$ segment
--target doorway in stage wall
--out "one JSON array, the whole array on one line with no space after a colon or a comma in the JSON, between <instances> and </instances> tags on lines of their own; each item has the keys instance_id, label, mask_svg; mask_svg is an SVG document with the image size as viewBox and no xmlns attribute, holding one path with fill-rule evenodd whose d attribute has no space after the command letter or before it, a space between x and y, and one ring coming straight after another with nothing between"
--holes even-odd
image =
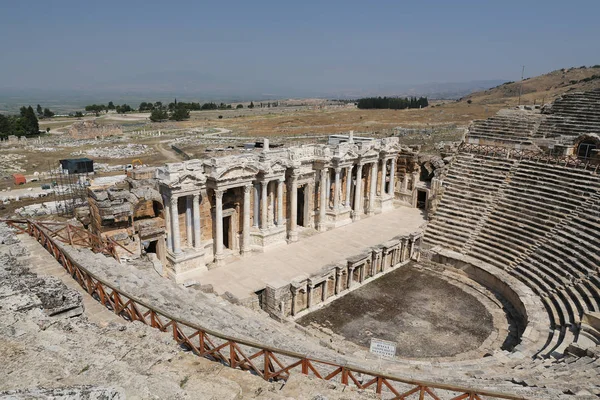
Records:
<instances>
[{"instance_id":1,"label":"doorway in stage wall","mask_svg":"<svg viewBox=\"0 0 600 400\"><path fill-rule=\"evenodd\" d=\"M225 216L227 217L223 217L223 244L224 248L229 249L231 249L231 216Z\"/></svg>"},{"instance_id":2,"label":"doorway in stage wall","mask_svg":"<svg viewBox=\"0 0 600 400\"><path fill-rule=\"evenodd\" d=\"M304 186L297 188L297 226L301 226L304 227L305 225L305 188Z\"/></svg>"},{"instance_id":3,"label":"doorway in stage wall","mask_svg":"<svg viewBox=\"0 0 600 400\"><path fill-rule=\"evenodd\" d=\"M421 209L425 209L427 204L427 192L424 190L417 190L417 208Z\"/></svg>"}]
</instances>

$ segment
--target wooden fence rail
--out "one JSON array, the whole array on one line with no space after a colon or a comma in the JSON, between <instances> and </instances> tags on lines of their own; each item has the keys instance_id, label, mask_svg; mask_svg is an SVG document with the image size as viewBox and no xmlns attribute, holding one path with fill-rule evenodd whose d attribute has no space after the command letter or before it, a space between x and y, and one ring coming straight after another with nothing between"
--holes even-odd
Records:
<instances>
[{"instance_id":1,"label":"wooden fence rail","mask_svg":"<svg viewBox=\"0 0 600 400\"><path fill-rule=\"evenodd\" d=\"M365 369L358 366L344 365L295 352L276 348L214 331L171 315L128 294L98 277L76 262L56 242L61 242L77 246L84 246L115 258L115 244L69 224L42 222L27 220L0 220L13 228L20 233L26 233L32 236L54 256L87 293L116 314L129 321L138 321L164 332L169 332L177 343L184 349L202 357L219 362L229 367L248 371L268 381L285 381L293 373L299 373L329 381L334 381L360 389L372 389L383 398L395 399L420 398L461 400L506 399L516 400L524 397L465 387L408 379Z\"/></svg>"}]
</instances>

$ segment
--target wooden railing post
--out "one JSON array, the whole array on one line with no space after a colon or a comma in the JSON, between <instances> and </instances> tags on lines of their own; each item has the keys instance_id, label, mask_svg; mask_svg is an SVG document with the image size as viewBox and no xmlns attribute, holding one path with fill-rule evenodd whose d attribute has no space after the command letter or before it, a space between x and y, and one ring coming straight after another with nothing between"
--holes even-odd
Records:
<instances>
[{"instance_id":1,"label":"wooden railing post","mask_svg":"<svg viewBox=\"0 0 600 400\"><path fill-rule=\"evenodd\" d=\"M263 375L265 380L269 382L270 376L270 361L269 356L270 358L270 352L266 349L263 353L263 360L264 358L263 367Z\"/></svg>"}]
</instances>

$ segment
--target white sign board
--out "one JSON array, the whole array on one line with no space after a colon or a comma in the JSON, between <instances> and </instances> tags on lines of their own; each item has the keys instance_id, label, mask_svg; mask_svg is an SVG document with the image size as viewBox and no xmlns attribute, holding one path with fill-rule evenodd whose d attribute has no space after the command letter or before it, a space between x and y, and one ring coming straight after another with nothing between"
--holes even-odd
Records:
<instances>
[{"instance_id":1,"label":"white sign board","mask_svg":"<svg viewBox=\"0 0 600 400\"><path fill-rule=\"evenodd\" d=\"M396 344L393 342L383 340L374 338L371 338L370 347L370 352L377 355L381 357L393 358L396 353Z\"/></svg>"}]
</instances>

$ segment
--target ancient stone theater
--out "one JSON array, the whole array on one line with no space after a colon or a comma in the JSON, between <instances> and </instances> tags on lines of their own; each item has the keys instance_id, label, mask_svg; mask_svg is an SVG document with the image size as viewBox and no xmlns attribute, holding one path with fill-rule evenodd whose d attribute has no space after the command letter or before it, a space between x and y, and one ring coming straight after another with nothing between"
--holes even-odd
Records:
<instances>
[{"instance_id":1,"label":"ancient stone theater","mask_svg":"<svg viewBox=\"0 0 600 400\"><path fill-rule=\"evenodd\" d=\"M79 223L63 224L16 220L6 222L15 230L30 233L19 238L31 248L41 243L102 308L131 321L164 331L183 350L232 368L251 372L254 378L291 385L294 376L307 376L349 388L348 398L439 399L591 399L600 397L600 90L567 93L545 106L522 106L500 111L489 119L472 122L460 144L445 146L440 156L424 156L418 146L405 146L399 137L357 139L351 132L335 145L318 144L271 148L266 139L260 149L242 150L233 155L134 169L123 182L88 187L89 207L78 214ZM20 262L18 257L5 259L5 266Z\"/></svg>"}]
</instances>

